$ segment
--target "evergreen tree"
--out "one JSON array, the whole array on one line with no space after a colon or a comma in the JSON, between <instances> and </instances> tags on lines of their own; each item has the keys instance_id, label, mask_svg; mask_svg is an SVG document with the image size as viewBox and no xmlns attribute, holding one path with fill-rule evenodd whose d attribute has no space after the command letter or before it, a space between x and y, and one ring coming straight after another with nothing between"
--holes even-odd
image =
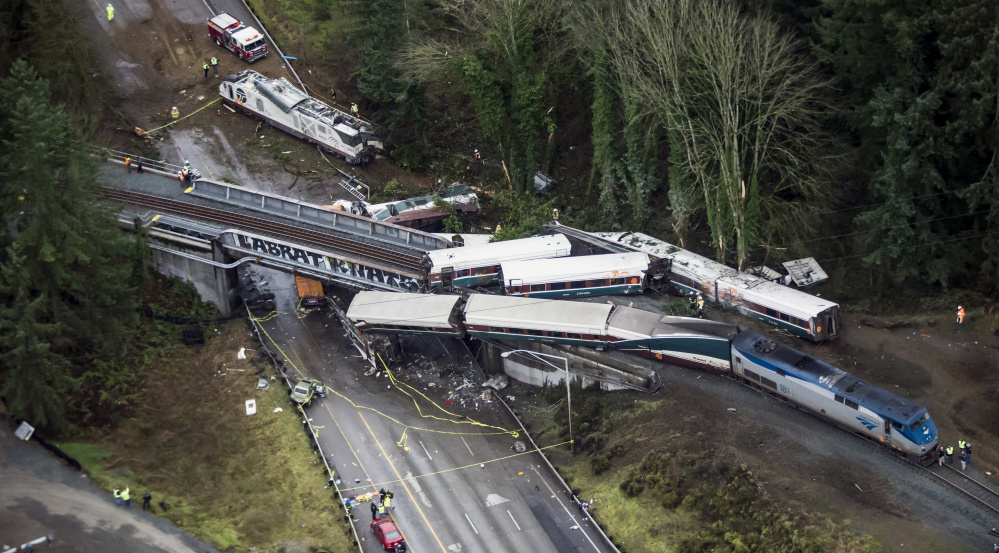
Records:
<instances>
[{"instance_id":1,"label":"evergreen tree","mask_svg":"<svg viewBox=\"0 0 999 553\"><path fill-rule=\"evenodd\" d=\"M600 175L600 195L599 199L602 228L618 228L621 222L618 192L623 186L621 181L624 174L624 168L621 163L620 133L621 125L616 107L619 99L619 94L616 85L617 80L613 74L607 55L601 47L594 52L591 72L593 80L592 123L593 163Z\"/></svg>"},{"instance_id":2,"label":"evergreen tree","mask_svg":"<svg viewBox=\"0 0 999 553\"><path fill-rule=\"evenodd\" d=\"M4 300L0 305L0 378L0 392L7 400L7 406L14 417L26 420L38 428L57 428L66 424L69 398L77 383L71 375L71 365L64 356L54 351L52 345L65 330L64 326L49 316L49 298L36 292L34 288L34 278L26 265L24 256L12 247L7 249L4 263L0 264L0 297Z\"/></svg>"},{"instance_id":3,"label":"evergreen tree","mask_svg":"<svg viewBox=\"0 0 999 553\"><path fill-rule=\"evenodd\" d=\"M13 382L8 399L20 409L56 392L61 395L73 380L86 372L90 361L104 355L117 354L129 343L136 323L134 288L129 286L131 248L108 211L95 205L95 167L79 146L63 105L52 104L47 83L26 62L16 61L8 78L0 80L0 196L4 201L5 256L0 261L0 294L6 305L32 306L28 309L5 309L0 316L0 356L7 360L0 368L4 382ZM69 397L61 397L59 407L46 406L40 424L56 430L66 422L64 416L73 412ZM43 354L44 370L31 361L27 351ZM39 370L46 378L31 379L27 376ZM16 416L40 414L15 411Z\"/></svg>"},{"instance_id":4,"label":"evergreen tree","mask_svg":"<svg viewBox=\"0 0 999 553\"><path fill-rule=\"evenodd\" d=\"M961 236L979 236L975 229L988 228L991 208L975 208L991 204L982 192L992 180L990 171L997 137L994 123L999 42L999 3L961 0L942 6L928 0L900 4L847 0L823 0L823 17L816 22L819 33L815 51L831 68L850 102L858 107L844 121L846 129L855 136L861 162L855 167L857 176L869 175L870 200L878 206L855 219L869 231L859 247L868 253L864 262L881 269L879 274L889 281L916 279L943 285L986 282L994 289L996 278L980 280L972 270L981 266L981 254L995 255L962 241Z\"/></svg>"},{"instance_id":5,"label":"evergreen tree","mask_svg":"<svg viewBox=\"0 0 999 553\"><path fill-rule=\"evenodd\" d=\"M400 51L409 45L412 22L424 10L421 0L374 0L363 4L364 20L358 34L367 38L366 45L362 51L360 64L354 74L359 91L371 101L377 119L384 121L389 130L388 138L396 142L412 142L423 138L424 121L426 117L424 93L421 87L409 84L404 78L396 62Z\"/></svg>"}]
</instances>

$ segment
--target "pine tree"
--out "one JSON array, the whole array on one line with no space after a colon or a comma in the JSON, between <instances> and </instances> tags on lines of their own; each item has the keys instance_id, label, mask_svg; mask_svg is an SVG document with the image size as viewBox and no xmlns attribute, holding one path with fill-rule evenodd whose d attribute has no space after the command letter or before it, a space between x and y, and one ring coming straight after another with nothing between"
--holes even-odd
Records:
<instances>
[{"instance_id":1,"label":"pine tree","mask_svg":"<svg viewBox=\"0 0 999 553\"><path fill-rule=\"evenodd\" d=\"M134 287L129 286L131 247L107 210L96 206L95 167L81 148L63 106L52 104L47 82L23 61L14 63L10 76L0 81L0 197L4 199L5 256L0 261L0 291L7 306L16 302L31 309L4 310L0 320L0 354L9 361L0 366L5 382L12 382L8 400L21 409L43 397L52 400L54 396L43 388L50 388L59 393L59 405L44 407L42 424L57 431L74 410L69 397L62 396L71 381L85 374L92 359L120 353L130 341L136 324ZM27 352L40 355L45 367L40 369ZM44 378L31 379L30 375L40 371Z\"/></svg>"},{"instance_id":2,"label":"pine tree","mask_svg":"<svg viewBox=\"0 0 999 553\"><path fill-rule=\"evenodd\" d=\"M71 366L66 358L53 350L52 343L66 328L49 317L49 298L45 295L38 295L34 289L34 279L25 262L25 257L14 248L7 248L5 261L0 267L0 331L0 392L7 400L8 408L15 418L23 419L40 428L59 428L67 423L68 399L78 383L71 375Z\"/></svg>"}]
</instances>

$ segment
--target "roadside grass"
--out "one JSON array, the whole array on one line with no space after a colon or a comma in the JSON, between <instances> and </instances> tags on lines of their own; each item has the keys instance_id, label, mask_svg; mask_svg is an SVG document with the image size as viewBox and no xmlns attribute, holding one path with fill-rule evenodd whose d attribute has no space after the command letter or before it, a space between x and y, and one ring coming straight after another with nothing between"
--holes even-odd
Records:
<instances>
[{"instance_id":1,"label":"roadside grass","mask_svg":"<svg viewBox=\"0 0 999 553\"><path fill-rule=\"evenodd\" d=\"M583 500L592 501L592 512L614 542L623 546L622 550L631 553L672 553L677 550L672 546L684 537L695 535L700 527L695 515L679 510L675 511L662 508L657 502L645 495L630 499L619 487L629 467L599 476L592 476L588 462L577 462L564 469L564 475L571 478L573 488L583 489ZM641 524L646 520L651 524Z\"/></svg>"},{"instance_id":2,"label":"roadside grass","mask_svg":"<svg viewBox=\"0 0 999 553\"><path fill-rule=\"evenodd\" d=\"M281 381L272 379L270 390L256 390L257 380L274 372L249 350L247 360L236 360L239 348L256 346L246 321L239 320L217 327L218 334L209 337L205 346L184 349L155 364L144 376L144 389L134 416L106 434L84 434L59 446L79 460L92 479L109 492L114 485L129 486L135 509L140 507L143 492L149 490L153 497L153 511L194 536L225 550L276 550L291 542L310 549L349 550L352 542L340 504L325 487L322 459L318 457ZM252 416L245 415L244 400L256 399L258 412Z\"/></svg>"}]
</instances>

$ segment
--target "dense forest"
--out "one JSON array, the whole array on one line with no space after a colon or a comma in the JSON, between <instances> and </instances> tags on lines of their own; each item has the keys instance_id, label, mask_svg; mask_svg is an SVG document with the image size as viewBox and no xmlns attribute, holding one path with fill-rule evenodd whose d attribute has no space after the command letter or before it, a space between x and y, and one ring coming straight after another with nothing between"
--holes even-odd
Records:
<instances>
[{"instance_id":1,"label":"dense forest","mask_svg":"<svg viewBox=\"0 0 999 553\"><path fill-rule=\"evenodd\" d=\"M401 169L426 176L455 175L497 192L493 218L503 223L503 238L531 233L557 206L566 222L589 229L643 231L742 268L813 255L829 273L839 302L906 308L933 304L911 301L958 290L963 298L995 295L999 273L999 0L956 0L952 2L860 0L749 1L703 0L253 0L251 4L283 38L296 41L304 63L332 76L388 134L391 158ZM73 420L112 421L139 365L122 362L145 351L134 343L138 294L146 284L142 248L122 237L111 218L85 201L95 193L92 162L81 144L99 143L120 101L94 67L100 65L73 27L65 25L61 0L15 0L0 7L0 377L13 411L53 429ZM539 169L561 181L552 198L533 199L531 181ZM471 164L472 147L482 151L483 165ZM37 366L30 378L10 367ZM77 397L71 409L57 399L68 394Z\"/></svg>"},{"instance_id":2,"label":"dense forest","mask_svg":"<svg viewBox=\"0 0 999 553\"><path fill-rule=\"evenodd\" d=\"M900 284L914 296L956 288L993 294L999 278L999 194L997 117L999 113L999 1L893 2L859 0L756 1L650 0L564 2L559 0L377 0L370 2L310 0L305 9L314 20L329 19L346 32L325 37L341 64L357 63L351 78L379 121L390 130L396 159L424 169L465 153L469 143L481 144L487 160L485 178L525 191L536 169L554 174L563 184L557 202L576 224L593 229L645 231L741 267L813 255L846 286L860 275L871 292L894 296ZM458 131L462 139L449 146L446 137Z\"/></svg>"}]
</instances>

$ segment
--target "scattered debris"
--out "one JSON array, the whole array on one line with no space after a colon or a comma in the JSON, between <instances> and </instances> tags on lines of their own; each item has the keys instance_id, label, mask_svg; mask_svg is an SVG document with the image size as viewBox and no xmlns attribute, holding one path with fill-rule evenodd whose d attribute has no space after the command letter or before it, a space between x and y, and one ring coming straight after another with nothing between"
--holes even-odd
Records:
<instances>
[{"instance_id":1,"label":"scattered debris","mask_svg":"<svg viewBox=\"0 0 999 553\"><path fill-rule=\"evenodd\" d=\"M268 390L269 388L269 382L268 380L264 378L259 378L258 381L257 389Z\"/></svg>"}]
</instances>

